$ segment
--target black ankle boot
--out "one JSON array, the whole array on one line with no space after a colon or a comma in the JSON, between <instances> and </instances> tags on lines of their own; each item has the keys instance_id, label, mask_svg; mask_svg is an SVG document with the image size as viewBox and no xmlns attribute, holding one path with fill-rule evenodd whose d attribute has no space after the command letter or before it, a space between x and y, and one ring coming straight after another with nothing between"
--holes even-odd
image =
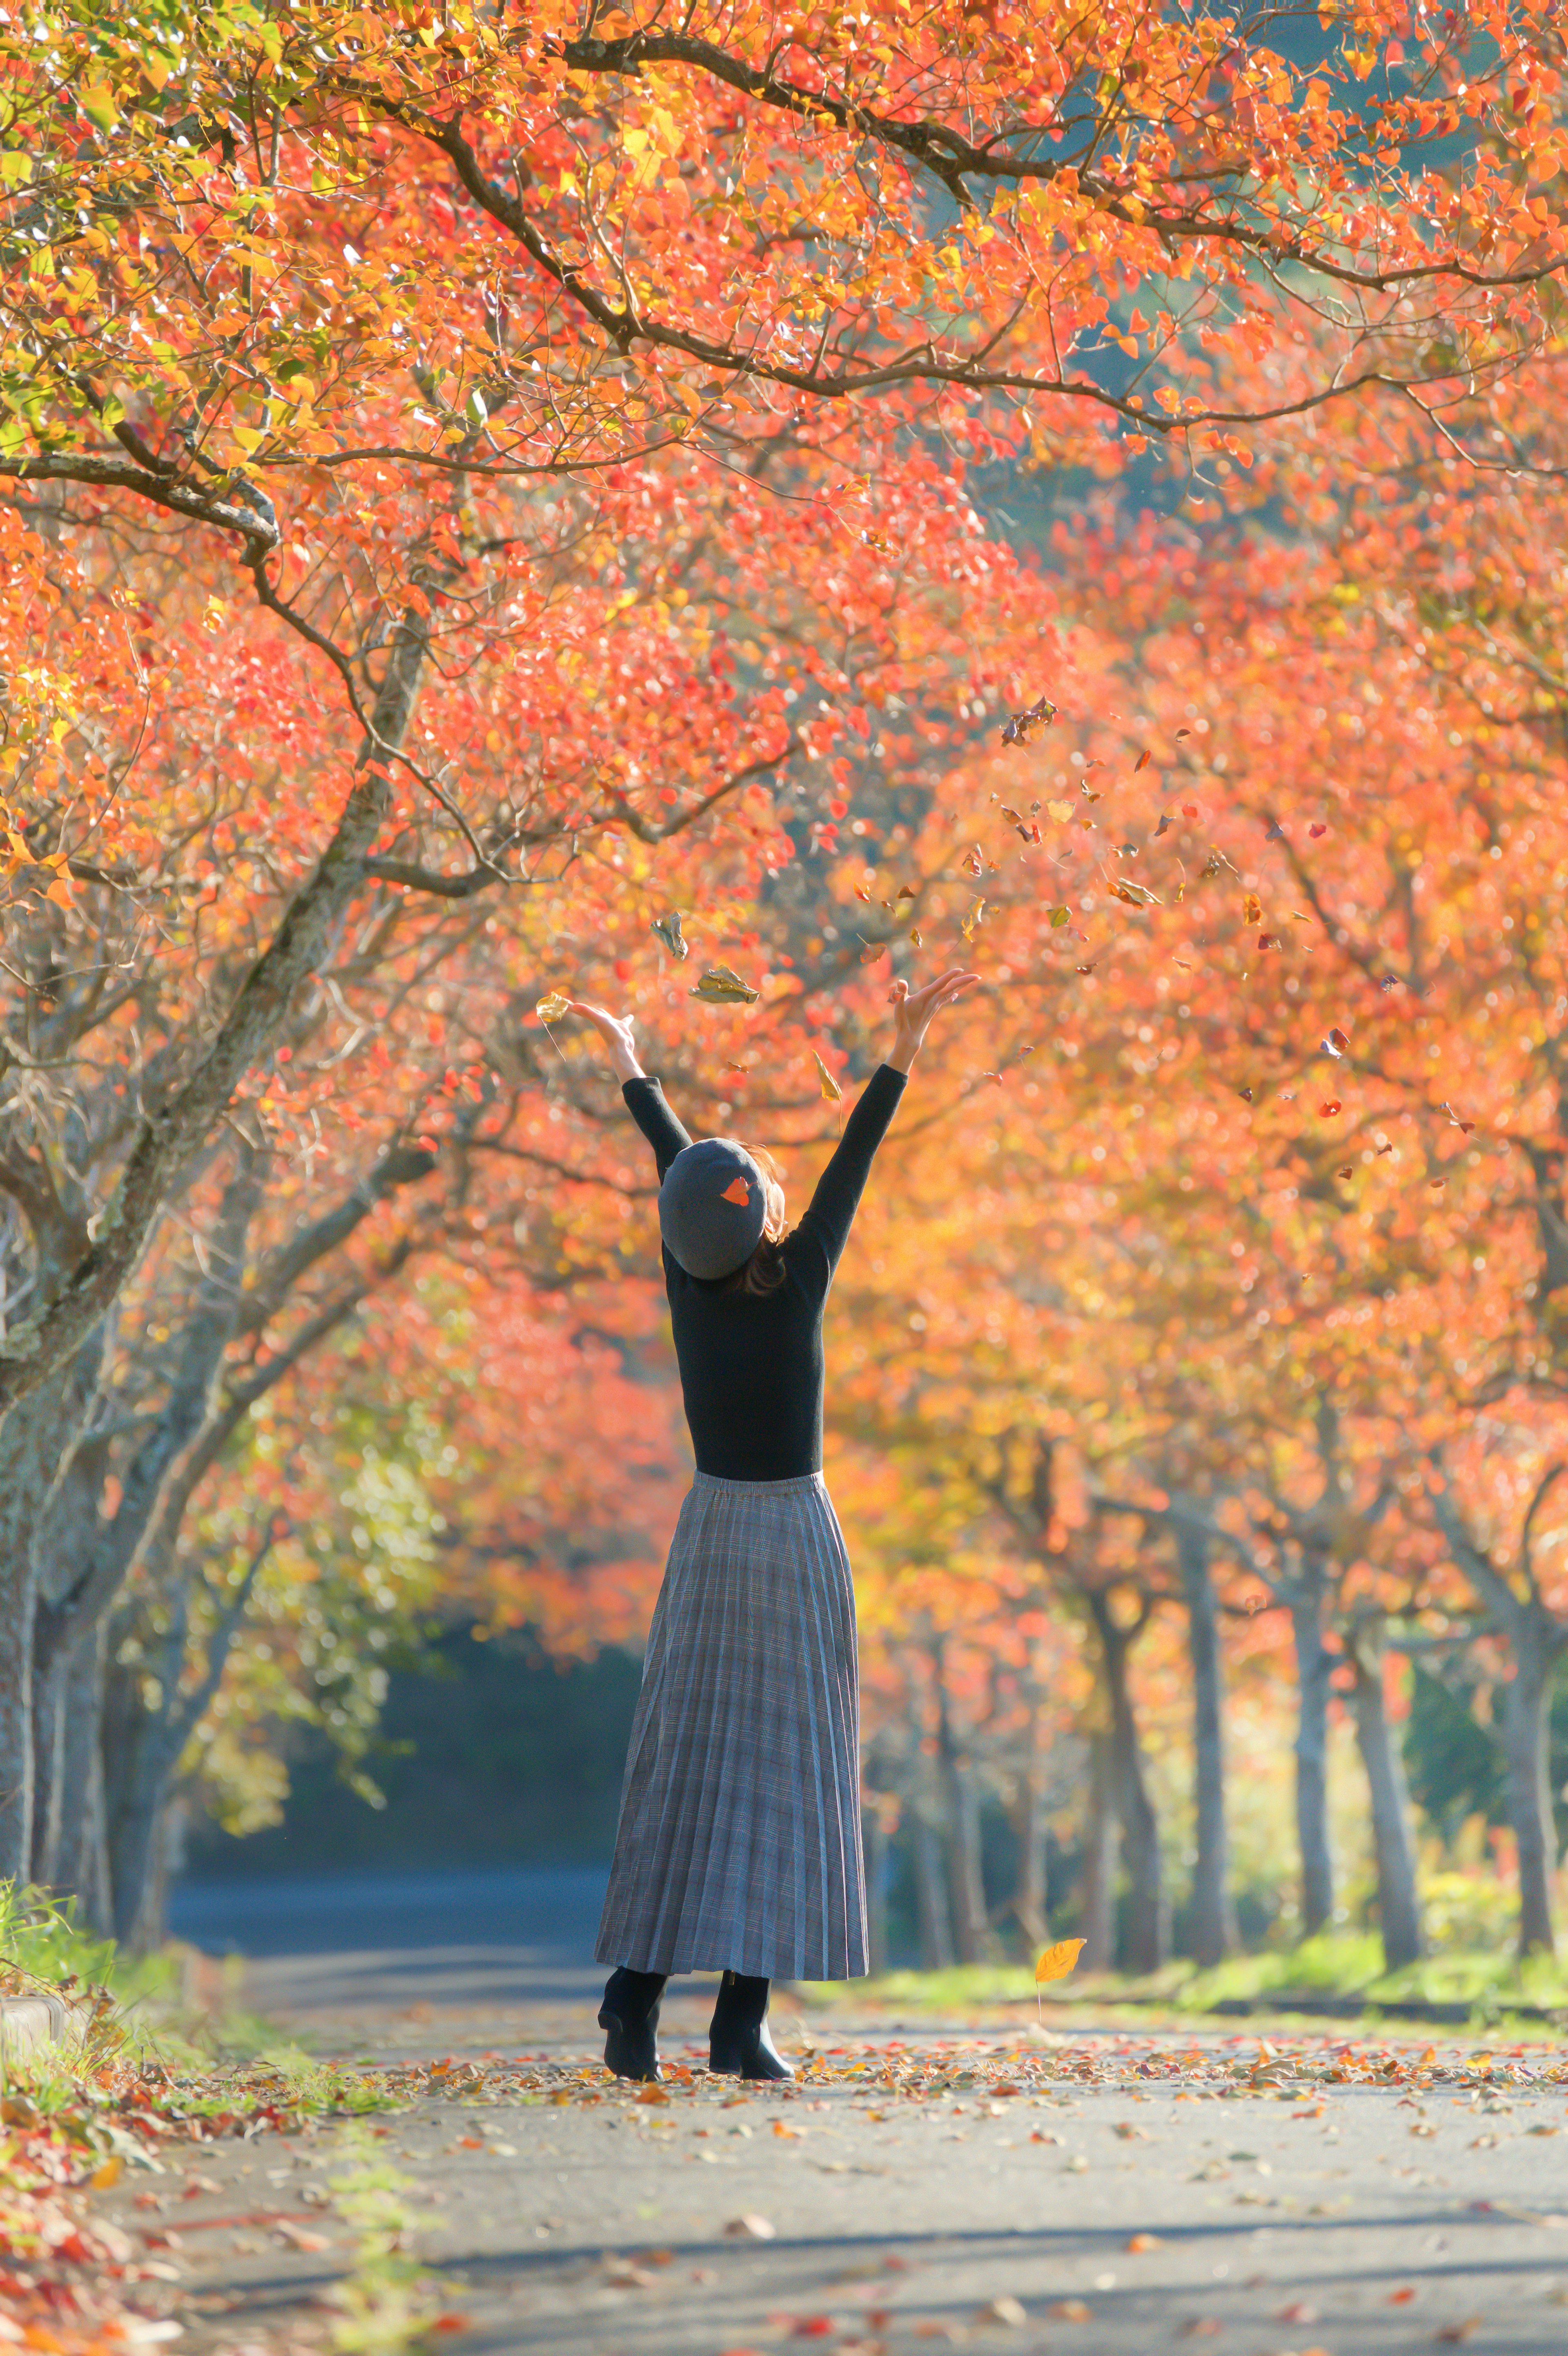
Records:
<instances>
[{"instance_id":1,"label":"black ankle boot","mask_svg":"<svg viewBox=\"0 0 1568 2356\"><path fill-rule=\"evenodd\" d=\"M765 2022L771 1984L767 1978L724 1972L710 2029L709 2071L736 2075L748 2080L774 2081L793 2079L794 2070L775 2051Z\"/></svg>"},{"instance_id":2,"label":"black ankle boot","mask_svg":"<svg viewBox=\"0 0 1568 2356\"><path fill-rule=\"evenodd\" d=\"M659 2080L656 2031L666 1976L619 1967L611 1975L598 2016L598 2024L607 2031L603 2061L616 2076L645 2083Z\"/></svg>"}]
</instances>

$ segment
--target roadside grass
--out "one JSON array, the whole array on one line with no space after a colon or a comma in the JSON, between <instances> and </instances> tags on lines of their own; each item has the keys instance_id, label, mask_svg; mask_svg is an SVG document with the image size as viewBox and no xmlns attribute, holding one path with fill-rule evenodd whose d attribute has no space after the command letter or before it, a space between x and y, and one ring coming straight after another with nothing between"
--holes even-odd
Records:
<instances>
[{"instance_id":1,"label":"roadside grass","mask_svg":"<svg viewBox=\"0 0 1568 2356\"><path fill-rule=\"evenodd\" d=\"M1179 1958L1155 1975L1081 1974L1037 1991L1031 1968L1024 1963L959 1966L933 1972L899 1971L853 1984L852 1993L841 1983L796 1983L796 1992L807 2012L861 2006L917 2015L958 2017L995 2008L1028 2008L1032 2017L1038 1993L1044 2019L1092 2007L1096 2012L1135 2011L1146 2023L1160 2013L1173 2019L1234 2017L1231 2008L1245 2003L1259 2016L1290 2016L1301 2001L1332 1999L1355 2007L1371 2021L1388 2005L1465 2006L1476 2028L1501 2027L1523 2008L1568 2015L1568 1970L1559 1959L1539 1955L1521 1962L1510 1952L1446 1949L1392 1974L1383 1970L1381 1941L1372 1933L1320 1934L1292 1948L1239 1956L1207 1970ZM1520 2027L1539 2036L1543 2024L1525 2017Z\"/></svg>"}]
</instances>

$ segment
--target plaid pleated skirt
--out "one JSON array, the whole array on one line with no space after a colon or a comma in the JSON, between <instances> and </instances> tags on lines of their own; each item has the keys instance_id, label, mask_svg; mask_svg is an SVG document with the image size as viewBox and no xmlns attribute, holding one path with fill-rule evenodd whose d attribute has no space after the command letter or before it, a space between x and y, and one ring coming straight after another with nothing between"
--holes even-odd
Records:
<instances>
[{"instance_id":1,"label":"plaid pleated skirt","mask_svg":"<svg viewBox=\"0 0 1568 2356\"><path fill-rule=\"evenodd\" d=\"M771 1978L837 1979L867 1971L859 1791L858 1670L853 1587L846 1547L821 1474L755 1484L698 1474L684 1503L654 1615L631 1739L615 1848L595 1956L600 1962L664 1974L723 1969Z\"/></svg>"}]
</instances>

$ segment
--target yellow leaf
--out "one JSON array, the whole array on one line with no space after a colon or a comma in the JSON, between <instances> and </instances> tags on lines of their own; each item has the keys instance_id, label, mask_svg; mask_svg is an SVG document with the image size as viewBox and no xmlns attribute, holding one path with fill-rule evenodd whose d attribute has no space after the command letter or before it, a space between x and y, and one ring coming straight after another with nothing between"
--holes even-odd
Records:
<instances>
[{"instance_id":1,"label":"yellow leaf","mask_svg":"<svg viewBox=\"0 0 1568 2356\"><path fill-rule=\"evenodd\" d=\"M1261 903L1257 895L1249 894L1245 896L1243 904L1243 922L1249 926L1259 924L1262 920L1262 911Z\"/></svg>"},{"instance_id":2,"label":"yellow leaf","mask_svg":"<svg viewBox=\"0 0 1568 2356\"><path fill-rule=\"evenodd\" d=\"M1035 1970L1037 1984L1045 1984L1066 1976L1073 1971L1085 1941L1082 1938L1070 1938L1060 1941L1042 1950L1037 1960Z\"/></svg>"},{"instance_id":3,"label":"yellow leaf","mask_svg":"<svg viewBox=\"0 0 1568 2356\"><path fill-rule=\"evenodd\" d=\"M110 2155L101 2161L90 2176L89 2181L95 2190L105 2190L112 2188L119 2179L123 2171L123 2162L120 2155Z\"/></svg>"},{"instance_id":4,"label":"yellow leaf","mask_svg":"<svg viewBox=\"0 0 1568 2356\"><path fill-rule=\"evenodd\" d=\"M560 1020L569 1010L571 1002L563 993L558 991L549 993L539 1001L536 1007L536 1014L542 1023L548 1024Z\"/></svg>"},{"instance_id":5,"label":"yellow leaf","mask_svg":"<svg viewBox=\"0 0 1568 2356\"><path fill-rule=\"evenodd\" d=\"M821 1097L834 1103L842 1099L843 1090L825 1064L819 1055L813 1051L813 1057L819 1074Z\"/></svg>"}]
</instances>

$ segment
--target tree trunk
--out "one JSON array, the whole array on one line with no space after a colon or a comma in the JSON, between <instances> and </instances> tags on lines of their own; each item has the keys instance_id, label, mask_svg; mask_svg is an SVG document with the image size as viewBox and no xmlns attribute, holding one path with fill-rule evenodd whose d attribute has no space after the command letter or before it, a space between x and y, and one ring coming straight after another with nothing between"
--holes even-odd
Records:
<instances>
[{"instance_id":1,"label":"tree trunk","mask_svg":"<svg viewBox=\"0 0 1568 2356\"><path fill-rule=\"evenodd\" d=\"M1124 1628L1116 1622L1110 1598L1104 1590L1091 1590L1087 1600L1098 1633L1111 1709L1112 1770L1129 1885L1127 1967L1136 1974L1157 1971L1169 1956L1169 1913L1157 1818L1148 1789L1130 1689L1128 1671L1131 1649L1150 1617L1147 1601L1133 1624Z\"/></svg>"},{"instance_id":2,"label":"tree trunk","mask_svg":"<svg viewBox=\"0 0 1568 2356\"><path fill-rule=\"evenodd\" d=\"M102 1769L104 1631L100 1623L91 1628L69 1656L64 1676L61 1713L62 1738L58 1754L59 1828L53 1886L78 1900L78 1919L93 1931L107 1934L111 1920Z\"/></svg>"},{"instance_id":3,"label":"tree trunk","mask_svg":"<svg viewBox=\"0 0 1568 2356\"><path fill-rule=\"evenodd\" d=\"M970 1965L987 1960L990 1952L990 1933L979 1848L978 1791L969 1762L961 1753L953 1727L945 1689L944 1655L940 1639L932 1644L932 1665L937 1708L938 1757L946 1821L952 1933L958 1961Z\"/></svg>"},{"instance_id":4,"label":"tree trunk","mask_svg":"<svg viewBox=\"0 0 1568 2356\"><path fill-rule=\"evenodd\" d=\"M1218 1602L1211 1576L1210 1542L1206 1533L1179 1521L1176 1527L1177 1554L1188 1612L1189 1654L1193 1681L1193 1747L1197 1851L1192 1890L1194 1956L1202 1966L1214 1965L1235 1950L1239 1939L1229 1890L1223 1724L1222 1655L1220 1638Z\"/></svg>"},{"instance_id":5,"label":"tree trunk","mask_svg":"<svg viewBox=\"0 0 1568 2356\"><path fill-rule=\"evenodd\" d=\"M1040 1695L1031 1691L1028 1755L1015 1794L1014 1825L1019 1854L1018 1881L1011 1910L1031 1951L1049 1943L1049 1878L1045 1720Z\"/></svg>"},{"instance_id":6,"label":"tree trunk","mask_svg":"<svg viewBox=\"0 0 1568 2356\"><path fill-rule=\"evenodd\" d=\"M1502 1690L1502 1736L1506 1764L1509 1818L1517 1838L1520 1886L1519 1954L1555 1954L1552 1889L1557 1856L1550 1772L1550 1707L1557 1655L1542 1630L1542 1641L1514 1643L1515 1674Z\"/></svg>"},{"instance_id":7,"label":"tree trunk","mask_svg":"<svg viewBox=\"0 0 1568 2356\"><path fill-rule=\"evenodd\" d=\"M1290 1605L1298 1682L1299 1708L1296 1751L1296 1815L1301 1869L1302 1935L1310 1936L1332 1922L1334 1914L1334 1871L1328 1832L1327 1774L1328 1700L1334 1658L1323 1642L1322 1619L1327 1583L1321 1565L1317 1565Z\"/></svg>"},{"instance_id":8,"label":"tree trunk","mask_svg":"<svg viewBox=\"0 0 1568 2356\"><path fill-rule=\"evenodd\" d=\"M868 1794L862 1811L864 1861L867 1900L868 1966L871 1976L880 1976L888 1967L888 1890L890 1862L890 1823L882 1794Z\"/></svg>"},{"instance_id":9,"label":"tree trunk","mask_svg":"<svg viewBox=\"0 0 1568 2356\"><path fill-rule=\"evenodd\" d=\"M1087 1971L1111 1970L1115 1961L1115 1894L1119 1857L1119 1832L1115 1793L1111 1740L1109 1734L1099 1730L1089 1737L1090 1770L1090 1803L1085 1841L1083 1905L1080 1928L1085 1943L1082 1956L1082 1967Z\"/></svg>"},{"instance_id":10,"label":"tree trunk","mask_svg":"<svg viewBox=\"0 0 1568 2356\"><path fill-rule=\"evenodd\" d=\"M1394 1970L1417 1961L1426 1952L1416 1885L1410 1803L1403 1760L1387 1711L1385 1683L1386 1640L1384 1622L1381 1615L1360 1621L1349 1632L1349 1647L1354 1674L1353 1706L1358 1742L1369 1788L1377 1869L1379 1916L1386 1969Z\"/></svg>"},{"instance_id":11,"label":"tree trunk","mask_svg":"<svg viewBox=\"0 0 1568 2356\"><path fill-rule=\"evenodd\" d=\"M26 1883L33 1868L35 1772L34 1658L37 1581L36 1534L62 1449L64 1377L55 1376L0 1424L0 1879Z\"/></svg>"},{"instance_id":12,"label":"tree trunk","mask_svg":"<svg viewBox=\"0 0 1568 2356\"><path fill-rule=\"evenodd\" d=\"M922 1968L935 1971L952 1966L955 1958L941 1841L936 1829L918 1808L912 1815L912 1833L918 1909Z\"/></svg>"}]
</instances>

